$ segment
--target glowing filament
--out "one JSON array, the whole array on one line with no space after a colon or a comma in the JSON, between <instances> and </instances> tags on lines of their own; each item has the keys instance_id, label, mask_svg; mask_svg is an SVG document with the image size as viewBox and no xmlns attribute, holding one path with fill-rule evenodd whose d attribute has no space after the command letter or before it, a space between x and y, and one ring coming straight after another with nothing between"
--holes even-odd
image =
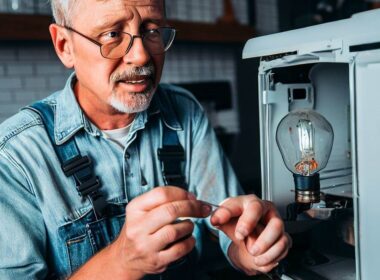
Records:
<instances>
[{"instance_id":1,"label":"glowing filament","mask_svg":"<svg viewBox=\"0 0 380 280\"><path fill-rule=\"evenodd\" d=\"M312 123L310 120L300 119L297 125L298 130L299 144L299 149L301 153L301 161L295 165L295 169L301 174L306 176L311 175L313 171L317 169L318 165L314 158L315 157L314 144L315 131Z\"/></svg>"}]
</instances>

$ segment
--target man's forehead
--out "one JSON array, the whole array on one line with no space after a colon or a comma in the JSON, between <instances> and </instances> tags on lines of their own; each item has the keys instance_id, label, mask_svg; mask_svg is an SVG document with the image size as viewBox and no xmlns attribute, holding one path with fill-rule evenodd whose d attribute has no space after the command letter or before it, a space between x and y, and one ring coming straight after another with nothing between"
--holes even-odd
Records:
<instances>
[{"instance_id":1,"label":"man's forehead","mask_svg":"<svg viewBox=\"0 0 380 280\"><path fill-rule=\"evenodd\" d=\"M128 5L140 5L144 6L149 5L161 5L163 2L163 0L124 0L124 2Z\"/></svg>"}]
</instances>

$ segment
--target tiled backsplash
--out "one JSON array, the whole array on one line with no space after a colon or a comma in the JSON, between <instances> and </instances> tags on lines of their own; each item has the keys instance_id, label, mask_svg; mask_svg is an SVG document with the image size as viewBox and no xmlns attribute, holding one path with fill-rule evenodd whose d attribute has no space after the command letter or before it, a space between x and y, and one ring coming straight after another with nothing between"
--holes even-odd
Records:
<instances>
[{"instance_id":1,"label":"tiled backsplash","mask_svg":"<svg viewBox=\"0 0 380 280\"><path fill-rule=\"evenodd\" d=\"M1 121L18 111L21 107L46 96L52 92L62 87L69 72L58 60L53 49L50 44L33 44L27 45L20 43L9 44L0 45L0 121Z\"/></svg>"},{"instance_id":2,"label":"tiled backsplash","mask_svg":"<svg viewBox=\"0 0 380 280\"><path fill-rule=\"evenodd\" d=\"M255 27L258 33L263 34L267 34L274 33L279 31L279 27L278 2L276 2L281 0L255 0L255 12L256 10L255 19Z\"/></svg>"},{"instance_id":3,"label":"tiled backsplash","mask_svg":"<svg viewBox=\"0 0 380 280\"><path fill-rule=\"evenodd\" d=\"M0 0L0 11L7 12L15 13L32 14L51 14L50 3L49 5L49 0Z\"/></svg>"},{"instance_id":4,"label":"tiled backsplash","mask_svg":"<svg viewBox=\"0 0 380 280\"><path fill-rule=\"evenodd\" d=\"M167 17L171 19L183 20L185 21L204 22L215 23L219 18L223 16L224 11L223 0L166 0L167 13ZM248 4L247 0L232 0L234 11L235 16L241 24L248 24L249 21L248 16Z\"/></svg>"},{"instance_id":5,"label":"tiled backsplash","mask_svg":"<svg viewBox=\"0 0 380 280\"><path fill-rule=\"evenodd\" d=\"M237 104L236 68L236 59L234 55L234 50L228 47L218 46L215 45L211 46L205 45L195 48L182 45L174 46L167 54L162 81L168 83L183 83L209 81L229 81L232 88L232 110L218 111L217 115L213 116L214 125L220 126L230 133L237 133L239 130L237 112L238 111Z\"/></svg>"}]
</instances>

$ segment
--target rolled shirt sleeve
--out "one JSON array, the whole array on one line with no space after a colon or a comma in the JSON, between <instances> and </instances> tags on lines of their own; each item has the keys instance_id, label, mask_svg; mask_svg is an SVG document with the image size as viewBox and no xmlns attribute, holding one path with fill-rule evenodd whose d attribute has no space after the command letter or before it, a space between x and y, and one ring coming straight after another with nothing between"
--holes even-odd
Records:
<instances>
[{"instance_id":1,"label":"rolled shirt sleeve","mask_svg":"<svg viewBox=\"0 0 380 280\"><path fill-rule=\"evenodd\" d=\"M243 191L240 185L229 161L225 155L218 141L215 133L205 113L200 109L195 111L195 123L193 133L193 147L191 155L191 164L189 180L189 190L195 192L197 198L203 200L216 204L220 203L227 198L242 195ZM218 234L220 246L227 260L233 265L228 255L228 249L232 241L222 232L215 229L207 218L206 224L210 231Z\"/></svg>"},{"instance_id":2,"label":"rolled shirt sleeve","mask_svg":"<svg viewBox=\"0 0 380 280\"><path fill-rule=\"evenodd\" d=\"M0 152L0 191L1 195L0 202L0 219L2 222L0 229L0 279L44 279L47 275L47 267L44 258L44 253L46 250L46 233L43 218L37 205L35 197L28 181L22 169L6 150L2 149Z\"/></svg>"}]
</instances>

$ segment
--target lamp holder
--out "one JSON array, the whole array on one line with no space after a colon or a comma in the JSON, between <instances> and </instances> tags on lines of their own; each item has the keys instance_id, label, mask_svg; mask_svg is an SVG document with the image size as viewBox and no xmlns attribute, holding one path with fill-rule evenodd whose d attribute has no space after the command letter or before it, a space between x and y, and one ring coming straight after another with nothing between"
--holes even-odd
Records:
<instances>
[{"instance_id":1,"label":"lamp holder","mask_svg":"<svg viewBox=\"0 0 380 280\"><path fill-rule=\"evenodd\" d=\"M316 173L312 175L308 176L293 173L293 175L295 186L295 201L298 203L316 203L320 202L320 180L319 173Z\"/></svg>"}]
</instances>

